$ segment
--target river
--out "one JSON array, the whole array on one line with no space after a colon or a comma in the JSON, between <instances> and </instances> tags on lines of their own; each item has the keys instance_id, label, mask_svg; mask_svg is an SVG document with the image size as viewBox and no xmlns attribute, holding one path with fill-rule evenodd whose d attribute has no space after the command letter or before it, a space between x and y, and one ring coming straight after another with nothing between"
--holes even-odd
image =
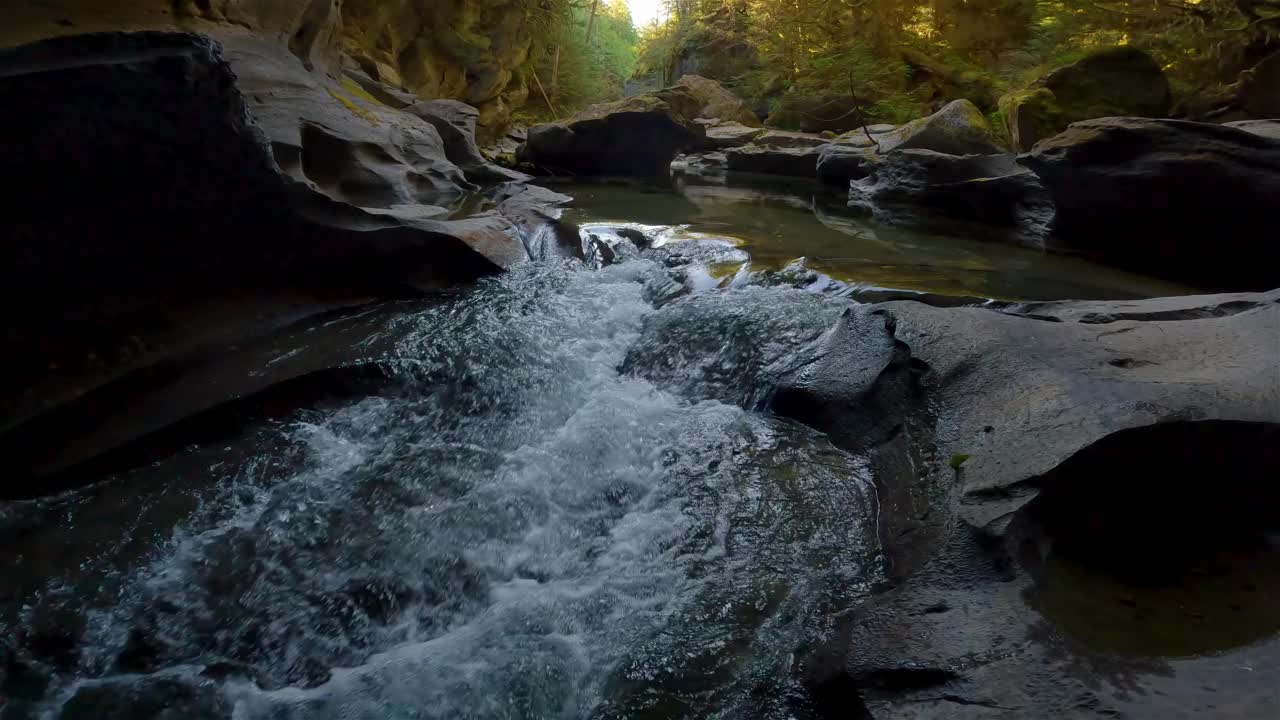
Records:
<instances>
[{"instance_id":1,"label":"river","mask_svg":"<svg viewBox=\"0 0 1280 720\"><path fill-rule=\"evenodd\" d=\"M0 590L0 661L5 719L118 717L249 718L800 718L825 716L802 681L807 654L830 638L836 613L855 607L884 581L876 524L876 490L867 462L812 430L767 411L773 382L794 369L861 289L885 287L1010 299L1155 296L1169 286L1073 260L986 243L871 226L826 215L802 195L581 183L562 187L579 200L567 217L614 247L615 262L599 269L571 260L526 264L445 302L402 302L380 308L356 356L381 372L377 391L335 398L245 425L229 435L58 496L0 505L5 590ZM642 233L654 247L641 251L618 241L623 230ZM309 351L304 341L280 355Z\"/></svg>"}]
</instances>

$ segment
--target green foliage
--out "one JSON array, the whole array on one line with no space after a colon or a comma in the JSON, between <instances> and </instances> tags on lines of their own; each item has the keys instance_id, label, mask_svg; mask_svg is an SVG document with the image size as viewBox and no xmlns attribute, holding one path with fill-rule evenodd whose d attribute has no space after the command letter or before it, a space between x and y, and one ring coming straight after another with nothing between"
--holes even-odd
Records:
<instances>
[{"instance_id":1,"label":"green foliage","mask_svg":"<svg viewBox=\"0 0 1280 720\"><path fill-rule=\"evenodd\" d=\"M917 116L949 100L965 96L1000 120L995 102L1002 94L1027 87L1050 71L1106 47L1133 45L1149 52L1165 70L1177 95L1214 92L1268 53L1280 50L1280 13L1264 13L1276 0L914 0L669 0L670 19L643 31L638 71L669 74L679 59L703 59L708 48L748 45L756 55L750 66L723 73L707 67L700 72L723 82L750 100L762 100L782 117L796 107L807 108L838 98L854 101L870 120L897 122Z\"/></svg>"},{"instance_id":2,"label":"green foliage","mask_svg":"<svg viewBox=\"0 0 1280 720\"><path fill-rule=\"evenodd\" d=\"M953 470L959 471L963 466L971 457L969 454L953 454L950 459L949 464Z\"/></svg>"},{"instance_id":3,"label":"green foliage","mask_svg":"<svg viewBox=\"0 0 1280 720\"><path fill-rule=\"evenodd\" d=\"M620 98L625 80L635 73L639 38L632 24L625 0L600 0L595 8L595 20L591 20L592 0L549 0L546 4L551 15L545 16L530 54L536 59L526 70L529 74L530 98L525 108L524 119L538 120L567 115L590 104ZM587 29L590 23L592 36L588 44ZM548 98L538 88L539 81ZM546 105L549 98L554 111Z\"/></svg>"}]
</instances>

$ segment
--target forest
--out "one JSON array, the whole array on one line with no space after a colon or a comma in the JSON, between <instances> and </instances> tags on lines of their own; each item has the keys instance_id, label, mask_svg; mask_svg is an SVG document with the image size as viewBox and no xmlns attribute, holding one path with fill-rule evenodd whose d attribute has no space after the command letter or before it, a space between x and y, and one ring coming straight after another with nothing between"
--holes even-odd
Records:
<instances>
[{"instance_id":1,"label":"forest","mask_svg":"<svg viewBox=\"0 0 1280 720\"><path fill-rule=\"evenodd\" d=\"M1246 71L1277 48L1280 37L1280 4L1266 0L665 0L665 20L632 30L626 0L542 0L530 71L543 82L546 93L531 93L525 114L535 120L565 114L592 102L617 99L632 76L645 90L669 84L688 72L716 79L743 97L776 127L822 129L822 120L860 113L872 122L902 122L928 113L951 99L967 98L994 117L1000 113L1000 99L1030 86L1049 72L1106 47L1128 46L1143 50L1157 61L1169 79L1175 101L1174 116L1208 117Z\"/></svg>"}]
</instances>

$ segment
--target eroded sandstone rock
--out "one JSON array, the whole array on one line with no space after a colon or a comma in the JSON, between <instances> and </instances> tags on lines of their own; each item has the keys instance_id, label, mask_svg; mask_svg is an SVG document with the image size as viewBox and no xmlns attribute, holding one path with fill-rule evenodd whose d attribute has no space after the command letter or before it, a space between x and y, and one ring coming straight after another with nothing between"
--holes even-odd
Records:
<instances>
[{"instance_id":1,"label":"eroded sandstone rock","mask_svg":"<svg viewBox=\"0 0 1280 720\"><path fill-rule=\"evenodd\" d=\"M1280 656L1277 626L1238 619L1269 613L1257 601L1280 589L1272 570L1279 560L1263 541L1275 520L1257 507L1274 503L1280 489L1271 477L1280 430L1280 379L1272 360L1280 331L1280 303L1275 292L1113 302L1058 302L945 309L920 302L892 302L853 309L827 337L814 362L778 391L776 409L825 429L843 446L867 453L877 464L883 543L897 584L848 616L840 638L804 661L808 684L858 697L877 718L980 718L996 707L1031 717L1060 713L1083 718L1125 715L1188 718L1221 711L1261 717L1278 709L1270 683L1230 669L1246 662L1273 668ZM1208 613L1220 630L1196 632Z\"/></svg>"}]
</instances>

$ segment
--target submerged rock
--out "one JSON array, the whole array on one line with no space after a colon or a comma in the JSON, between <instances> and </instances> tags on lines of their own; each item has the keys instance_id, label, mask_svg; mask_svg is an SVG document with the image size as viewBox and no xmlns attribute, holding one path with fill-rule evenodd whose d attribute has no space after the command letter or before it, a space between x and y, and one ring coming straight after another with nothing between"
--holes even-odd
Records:
<instances>
[{"instance_id":1,"label":"submerged rock","mask_svg":"<svg viewBox=\"0 0 1280 720\"><path fill-rule=\"evenodd\" d=\"M1275 202L1280 196L1280 140L1225 126L1182 121L1133 118L1107 118L1074 124L1064 133L1042 143L1019 161L1034 171L1053 198L1057 211L1051 242L1053 249L1077 253L1107 264L1210 289L1268 289L1280 284L1280 246L1274 240Z\"/></svg>"}]
</instances>

